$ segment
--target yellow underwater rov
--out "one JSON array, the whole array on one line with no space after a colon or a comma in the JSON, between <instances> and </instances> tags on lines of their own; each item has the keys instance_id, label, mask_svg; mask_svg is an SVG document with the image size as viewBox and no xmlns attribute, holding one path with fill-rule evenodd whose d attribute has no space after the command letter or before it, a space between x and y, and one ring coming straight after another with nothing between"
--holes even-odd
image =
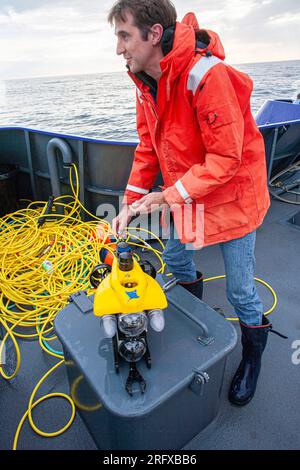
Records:
<instances>
[{"instance_id":1,"label":"yellow underwater rov","mask_svg":"<svg viewBox=\"0 0 300 470\"><path fill-rule=\"evenodd\" d=\"M137 362L144 358L147 367L151 369L151 358L147 338L148 324L157 332L161 332L165 327L164 310L168 304L165 294L159 283L155 280L156 271L149 261L137 262L129 245L123 241L117 244L116 254L113 258L111 265L105 263L96 267L91 276L91 283L97 288L94 300L94 314L101 318L106 337L112 338L114 356L115 370L119 373L119 362L121 357L130 364L130 369L125 388L132 397L134 381L139 383L141 392L145 393L146 383L137 368Z\"/></svg>"}]
</instances>

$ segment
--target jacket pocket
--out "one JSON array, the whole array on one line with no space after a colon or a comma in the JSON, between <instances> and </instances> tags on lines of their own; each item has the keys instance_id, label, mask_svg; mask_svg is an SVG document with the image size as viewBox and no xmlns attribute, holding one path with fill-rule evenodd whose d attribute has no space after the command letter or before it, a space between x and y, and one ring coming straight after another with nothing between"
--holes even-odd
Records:
<instances>
[{"instance_id":1,"label":"jacket pocket","mask_svg":"<svg viewBox=\"0 0 300 470\"><path fill-rule=\"evenodd\" d=\"M235 184L231 184L225 188L221 188L215 191L202 200L202 204L204 204L204 213L205 235L212 235L247 225L249 220L241 204L239 187Z\"/></svg>"},{"instance_id":2,"label":"jacket pocket","mask_svg":"<svg viewBox=\"0 0 300 470\"><path fill-rule=\"evenodd\" d=\"M238 199L238 184L231 184L229 185L223 186L210 193L205 197L201 201L205 209L209 209L209 208L235 201Z\"/></svg>"},{"instance_id":3,"label":"jacket pocket","mask_svg":"<svg viewBox=\"0 0 300 470\"><path fill-rule=\"evenodd\" d=\"M207 148L214 144L217 140L217 136L220 129L219 129L236 121L235 112L233 106L229 103L221 106L216 106L208 110L204 110L200 112L199 117L199 122L204 144Z\"/></svg>"}]
</instances>

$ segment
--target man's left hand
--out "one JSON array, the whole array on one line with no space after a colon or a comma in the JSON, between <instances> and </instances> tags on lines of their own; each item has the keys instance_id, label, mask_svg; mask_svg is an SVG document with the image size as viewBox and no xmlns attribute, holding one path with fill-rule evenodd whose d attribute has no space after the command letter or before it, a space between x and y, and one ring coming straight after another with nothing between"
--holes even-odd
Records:
<instances>
[{"instance_id":1,"label":"man's left hand","mask_svg":"<svg viewBox=\"0 0 300 470\"><path fill-rule=\"evenodd\" d=\"M159 210L161 205L166 204L166 201L164 197L163 192L154 192L145 196L139 200L133 203L131 207L133 211L137 213L144 214L148 214L156 211Z\"/></svg>"}]
</instances>

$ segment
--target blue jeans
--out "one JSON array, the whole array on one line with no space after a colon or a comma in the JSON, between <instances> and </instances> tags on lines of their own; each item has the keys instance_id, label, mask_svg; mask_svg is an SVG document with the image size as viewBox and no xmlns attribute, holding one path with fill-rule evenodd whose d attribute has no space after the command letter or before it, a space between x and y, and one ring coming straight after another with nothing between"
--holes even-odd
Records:
<instances>
[{"instance_id":1,"label":"blue jeans","mask_svg":"<svg viewBox=\"0 0 300 470\"><path fill-rule=\"evenodd\" d=\"M226 291L228 300L234 308L236 314L242 323L251 326L261 325L263 310L263 306L256 289L254 278L255 258L254 254L256 235L256 230L243 237L219 244L221 249L225 267L226 281ZM190 282L196 280L196 267L193 260L194 250L189 250L186 245L181 243L179 239L175 239L172 235L174 229L171 223L171 234L163 254L163 258L169 270L182 282Z\"/></svg>"}]
</instances>

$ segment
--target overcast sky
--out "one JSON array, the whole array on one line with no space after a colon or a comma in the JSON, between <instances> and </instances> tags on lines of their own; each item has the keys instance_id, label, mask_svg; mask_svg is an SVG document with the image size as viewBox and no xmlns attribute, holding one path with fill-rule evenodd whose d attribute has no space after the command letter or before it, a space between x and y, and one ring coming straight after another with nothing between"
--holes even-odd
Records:
<instances>
[{"instance_id":1,"label":"overcast sky","mask_svg":"<svg viewBox=\"0 0 300 470\"><path fill-rule=\"evenodd\" d=\"M106 72L124 70L124 61L115 55L115 38L113 30L106 21L107 13L114 0L0 0L0 79ZM201 27L215 30L220 36L226 49L226 61L231 64L300 59L300 0L173 0L178 12L179 21L187 11L195 11Z\"/></svg>"}]
</instances>

